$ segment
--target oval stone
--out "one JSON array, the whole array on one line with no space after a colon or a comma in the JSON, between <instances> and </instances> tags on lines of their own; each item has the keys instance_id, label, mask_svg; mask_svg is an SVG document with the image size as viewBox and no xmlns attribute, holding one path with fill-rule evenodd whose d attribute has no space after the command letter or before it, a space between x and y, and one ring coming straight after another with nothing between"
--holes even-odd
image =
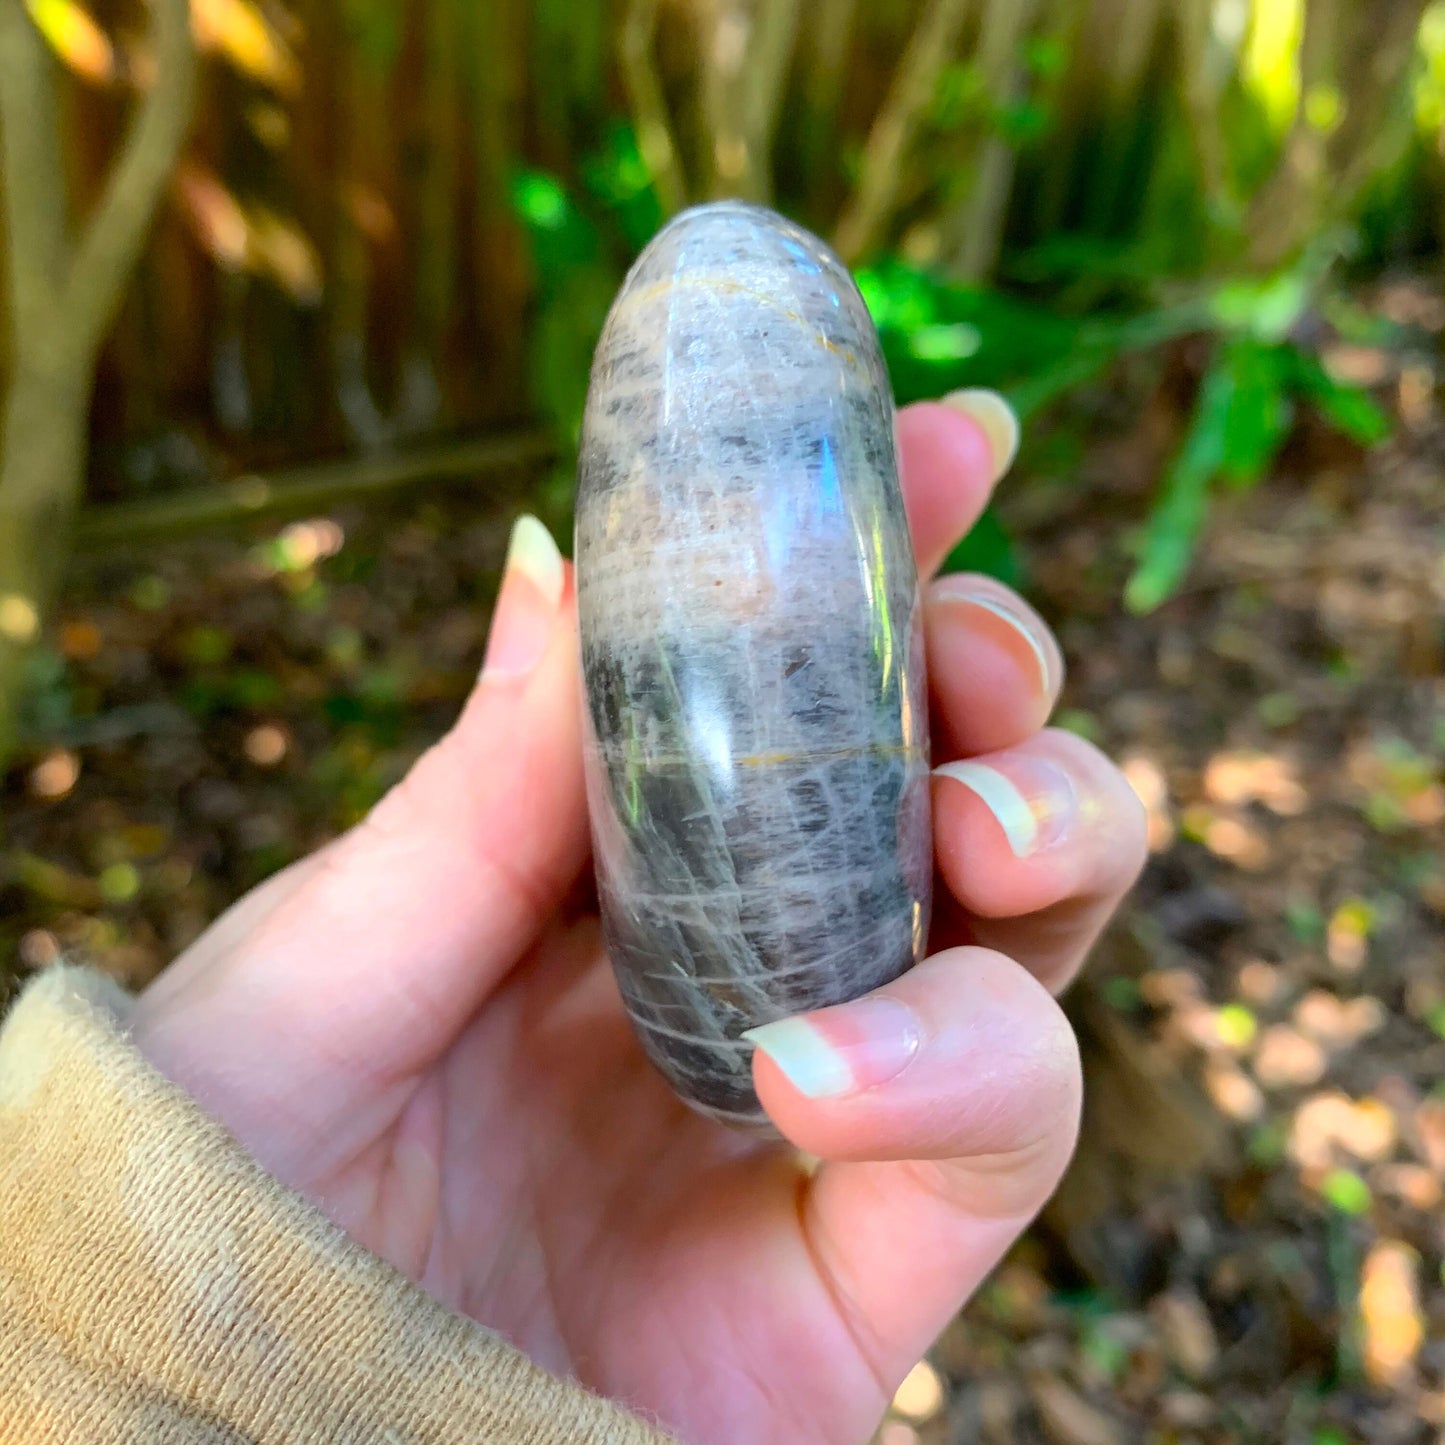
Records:
<instances>
[{"instance_id":1,"label":"oval stone","mask_svg":"<svg viewBox=\"0 0 1445 1445\"><path fill-rule=\"evenodd\" d=\"M923 955L932 877L926 690L915 562L897 474L891 393L873 322L847 270L817 237L764 208L727 201L681 213L640 254L615 300L595 353L581 446L574 552L587 706L586 771L603 929L623 997L646 1052L680 1095L700 1111L742 1126L767 1127L751 1082L751 1047L739 1034L759 1024L854 998L895 978Z\"/></svg>"}]
</instances>

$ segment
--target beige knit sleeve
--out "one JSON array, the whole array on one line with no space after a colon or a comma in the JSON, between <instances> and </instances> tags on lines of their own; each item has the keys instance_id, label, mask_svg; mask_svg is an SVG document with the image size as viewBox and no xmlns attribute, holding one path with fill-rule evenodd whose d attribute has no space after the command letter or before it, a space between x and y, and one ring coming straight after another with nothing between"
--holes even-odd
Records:
<instances>
[{"instance_id":1,"label":"beige knit sleeve","mask_svg":"<svg viewBox=\"0 0 1445 1445\"><path fill-rule=\"evenodd\" d=\"M97 974L70 968L50 970L28 986L0 1029L0 1440L6 1445L200 1445L418 1444L427 1443L658 1445L665 1436L608 1402L545 1373L498 1337L450 1312L346 1237L309 1204L263 1173L221 1128L146 1063L125 1037L126 995Z\"/></svg>"}]
</instances>

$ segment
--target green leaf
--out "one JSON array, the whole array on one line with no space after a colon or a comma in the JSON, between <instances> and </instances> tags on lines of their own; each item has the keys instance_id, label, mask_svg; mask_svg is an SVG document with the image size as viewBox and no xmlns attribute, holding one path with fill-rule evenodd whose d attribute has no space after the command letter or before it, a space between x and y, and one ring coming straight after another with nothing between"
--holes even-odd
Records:
<instances>
[{"instance_id":1,"label":"green leaf","mask_svg":"<svg viewBox=\"0 0 1445 1445\"><path fill-rule=\"evenodd\" d=\"M1080 1341L1082 1352L1099 1373L1106 1379L1113 1382L1118 1380L1129 1363L1132 1353L1118 1333L1109 1329L1107 1321L1086 1321Z\"/></svg>"},{"instance_id":2,"label":"green leaf","mask_svg":"<svg viewBox=\"0 0 1445 1445\"><path fill-rule=\"evenodd\" d=\"M561 439L572 445L579 438L593 351L620 278L604 266L583 267L555 280L556 294L544 300L529 337L528 366L531 395L540 415L552 424Z\"/></svg>"},{"instance_id":3,"label":"green leaf","mask_svg":"<svg viewBox=\"0 0 1445 1445\"><path fill-rule=\"evenodd\" d=\"M259 711L280 706L286 699L285 689L274 675L257 669L247 668L235 672L230 676L228 690L233 703L244 710Z\"/></svg>"},{"instance_id":4,"label":"green leaf","mask_svg":"<svg viewBox=\"0 0 1445 1445\"><path fill-rule=\"evenodd\" d=\"M1056 713L1052 720L1055 726L1072 733L1098 745L1103 745L1105 740L1104 731L1097 717L1086 710L1077 708L1063 708Z\"/></svg>"},{"instance_id":5,"label":"green leaf","mask_svg":"<svg viewBox=\"0 0 1445 1445\"><path fill-rule=\"evenodd\" d=\"M1068 50L1056 35L1030 38L1026 43L1023 50L1024 65L1027 70L1040 77L1055 77L1062 73L1068 61Z\"/></svg>"},{"instance_id":6,"label":"green leaf","mask_svg":"<svg viewBox=\"0 0 1445 1445\"><path fill-rule=\"evenodd\" d=\"M1014 544L993 508L988 507L968 535L954 548L943 564L942 572L981 572L1014 587L1021 585L1024 579L1022 563Z\"/></svg>"},{"instance_id":7,"label":"green leaf","mask_svg":"<svg viewBox=\"0 0 1445 1445\"><path fill-rule=\"evenodd\" d=\"M181 642L181 652L188 663L196 667L214 666L226 660L232 650L233 638L225 629L211 624L198 624L185 634Z\"/></svg>"},{"instance_id":8,"label":"green leaf","mask_svg":"<svg viewBox=\"0 0 1445 1445\"><path fill-rule=\"evenodd\" d=\"M1346 436L1363 446L1377 445L1390 435L1392 428L1388 415L1365 390L1339 381L1330 375L1317 357L1292 348L1293 378L1297 387L1308 399L1325 420Z\"/></svg>"},{"instance_id":9,"label":"green leaf","mask_svg":"<svg viewBox=\"0 0 1445 1445\"><path fill-rule=\"evenodd\" d=\"M977 65L959 62L944 67L940 74L927 117L933 129L945 133L956 130L975 117L984 109L986 102L985 78Z\"/></svg>"},{"instance_id":10,"label":"green leaf","mask_svg":"<svg viewBox=\"0 0 1445 1445\"><path fill-rule=\"evenodd\" d=\"M976 354L983 342L977 327L965 322L935 323L918 327L908 336L907 345L911 354L921 361L930 362L963 361Z\"/></svg>"},{"instance_id":11,"label":"green leaf","mask_svg":"<svg viewBox=\"0 0 1445 1445\"><path fill-rule=\"evenodd\" d=\"M615 227L630 253L640 250L663 223L665 216L648 167L638 147L635 133L631 125L619 124L611 128L596 151L581 162L581 173L588 190Z\"/></svg>"},{"instance_id":12,"label":"green leaf","mask_svg":"<svg viewBox=\"0 0 1445 1445\"><path fill-rule=\"evenodd\" d=\"M1228 484L1241 491L1255 484L1267 471L1286 438L1292 418L1292 409L1287 392L1289 373L1288 358L1280 347L1262 343L1251 336L1243 336L1229 343L1222 359L1229 372L1230 390L1221 470Z\"/></svg>"},{"instance_id":13,"label":"green leaf","mask_svg":"<svg viewBox=\"0 0 1445 1445\"><path fill-rule=\"evenodd\" d=\"M1251 1132L1247 1144L1247 1152L1252 1162L1259 1166L1272 1169L1282 1163L1288 1155L1289 1129L1285 1123L1276 1120L1259 1125Z\"/></svg>"},{"instance_id":14,"label":"green leaf","mask_svg":"<svg viewBox=\"0 0 1445 1445\"><path fill-rule=\"evenodd\" d=\"M404 12L401 7L378 0L346 0L341 9L342 21L349 41L376 79L383 80L391 74L402 49Z\"/></svg>"},{"instance_id":15,"label":"green leaf","mask_svg":"<svg viewBox=\"0 0 1445 1445\"><path fill-rule=\"evenodd\" d=\"M1326 1176L1321 1186L1321 1193L1331 1205L1342 1213L1352 1216L1365 1215L1371 1207L1373 1197L1369 1186L1359 1174L1347 1169L1334 1169Z\"/></svg>"},{"instance_id":16,"label":"green leaf","mask_svg":"<svg viewBox=\"0 0 1445 1445\"><path fill-rule=\"evenodd\" d=\"M1046 106L1034 100L1024 98L998 108L993 113L992 120L997 133L1011 145L1021 146L1046 134L1054 117L1053 112Z\"/></svg>"},{"instance_id":17,"label":"green leaf","mask_svg":"<svg viewBox=\"0 0 1445 1445\"><path fill-rule=\"evenodd\" d=\"M99 891L106 902L115 905L129 903L139 893L142 879L133 864L126 862L117 862L106 867L98 877Z\"/></svg>"},{"instance_id":18,"label":"green leaf","mask_svg":"<svg viewBox=\"0 0 1445 1445\"><path fill-rule=\"evenodd\" d=\"M577 271L597 267L602 261L604 249L598 227L559 180L545 171L521 170L511 181L511 198L514 211L526 228L540 298L546 303L565 291Z\"/></svg>"},{"instance_id":19,"label":"green leaf","mask_svg":"<svg viewBox=\"0 0 1445 1445\"><path fill-rule=\"evenodd\" d=\"M1127 585L1124 599L1131 612L1147 612L1173 594L1187 570L1205 515L1210 483L1220 470L1226 458L1234 382L1227 362L1216 361L1205 379L1189 431L1179 453L1165 475L1163 486L1147 525L1139 562Z\"/></svg>"},{"instance_id":20,"label":"green leaf","mask_svg":"<svg viewBox=\"0 0 1445 1445\"><path fill-rule=\"evenodd\" d=\"M1287 335L1301 315L1309 296L1309 280L1301 267L1261 281L1242 280L1225 284L1214 295L1212 308L1218 321L1228 328L1246 331L1263 341L1280 341Z\"/></svg>"},{"instance_id":21,"label":"green leaf","mask_svg":"<svg viewBox=\"0 0 1445 1445\"><path fill-rule=\"evenodd\" d=\"M556 231L567 221L570 202L564 189L554 177L540 172L524 172L516 178L513 188L514 201L521 217L531 226L541 230Z\"/></svg>"},{"instance_id":22,"label":"green leaf","mask_svg":"<svg viewBox=\"0 0 1445 1445\"><path fill-rule=\"evenodd\" d=\"M1293 898L1286 901L1283 911L1284 920L1294 938L1303 943L1317 943L1324 938L1326 926L1323 914L1316 904L1307 899Z\"/></svg>"},{"instance_id":23,"label":"green leaf","mask_svg":"<svg viewBox=\"0 0 1445 1445\"><path fill-rule=\"evenodd\" d=\"M1242 1050L1248 1047L1258 1032L1258 1022L1253 1012L1243 1005L1233 1002L1224 1006L1218 1012L1216 1025L1219 1036L1227 1046Z\"/></svg>"}]
</instances>

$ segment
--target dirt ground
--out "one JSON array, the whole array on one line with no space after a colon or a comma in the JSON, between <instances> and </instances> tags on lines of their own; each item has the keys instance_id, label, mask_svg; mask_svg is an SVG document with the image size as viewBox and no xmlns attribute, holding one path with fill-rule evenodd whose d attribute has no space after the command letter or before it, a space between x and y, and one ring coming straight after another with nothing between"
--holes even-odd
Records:
<instances>
[{"instance_id":1,"label":"dirt ground","mask_svg":"<svg viewBox=\"0 0 1445 1445\"><path fill-rule=\"evenodd\" d=\"M1029 456L1001 506L1022 540L1033 598L1059 630L1071 671L1060 720L1118 755L1150 810L1154 854L1146 876L1072 1004L1088 1060L1089 1102L1081 1156L1058 1201L901 1390L881 1441L1088 1445L1158 1442L1408 1445L1445 1439L1445 784L1444 614L1445 434L1432 347L1396 353L1344 351L1333 362L1371 384L1398 418L1395 439L1366 456L1304 425L1269 484L1220 504L1182 595L1143 619L1120 608L1129 532L1180 418L1168 386L1096 403L1080 470L1054 482ZM78 567L39 697L45 744L8 779L0 879L0 964L15 980L65 954L85 957L134 986L149 978L239 892L356 819L451 720L479 662L504 534L496 511L455 488L369 515L340 512L241 540L191 540ZM1439 301L1400 286L1376 299L1412 316L1427 339L1442 330Z\"/></svg>"}]
</instances>

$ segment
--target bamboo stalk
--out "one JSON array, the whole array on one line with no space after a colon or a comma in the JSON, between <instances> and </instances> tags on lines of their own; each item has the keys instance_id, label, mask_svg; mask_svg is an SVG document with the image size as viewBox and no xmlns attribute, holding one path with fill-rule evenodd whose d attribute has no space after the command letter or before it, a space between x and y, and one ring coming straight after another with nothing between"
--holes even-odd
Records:
<instances>
[{"instance_id":1,"label":"bamboo stalk","mask_svg":"<svg viewBox=\"0 0 1445 1445\"><path fill-rule=\"evenodd\" d=\"M76 524L76 545L81 552L96 553L118 547L140 545L202 531L221 530L245 523L311 514L349 502L369 501L416 485L465 481L515 472L531 477L558 455L554 437L543 431L521 431L394 453L293 468L266 474L248 474L223 482L212 482L159 498L116 503L82 512Z\"/></svg>"},{"instance_id":2,"label":"bamboo stalk","mask_svg":"<svg viewBox=\"0 0 1445 1445\"><path fill-rule=\"evenodd\" d=\"M947 226L952 273L963 281L979 282L993 270L1001 247L1017 157L1014 146L994 129L982 143L973 186ZM992 0L985 13L978 49L978 62L993 111L999 112L1020 94L1019 47L1035 16L1038 0Z\"/></svg>"},{"instance_id":3,"label":"bamboo stalk","mask_svg":"<svg viewBox=\"0 0 1445 1445\"><path fill-rule=\"evenodd\" d=\"M1096 0L1095 35L1106 64L1102 67L1103 93L1100 97L1103 114L1099 151L1093 158L1085 217L1094 230L1105 231L1118 227L1122 219L1128 219L1131 200L1147 188L1147 178L1139 177L1129 162L1142 130L1147 132L1149 121L1144 115L1141 93L1162 28L1169 0Z\"/></svg>"},{"instance_id":4,"label":"bamboo stalk","mask_svg":"<svg viewBox=\"0 0 1445 1445\"><path fill-rule=\"evenodd\" d=\"M364 447L379 447L391 438L391 420L372 390L367 343L373 272L371 246L357 214L358 203L384 174L379 159L389 138L387 74L371 62L353 36L341 55L339 85L346 118L341 140L338 169L342 187L329 312L331 356L336 388L336 403L346 425L349 441Z\"/></svg>"},{"instance_id":5,"label":"bamboo stalk","mask_svg":"<svg viewBox=\"0 0 1445 1445\"><path fill-rule=\"evenodd\" d=\"M1083 43L1091 13L1091 0L1053 0L1045 31L1067 58L1066 68L1059 85L1056 117L1050 144L1032 188L1031 224L1035 239L1051 235L1063 227L1081 147L1080 141L1092 93L1089 79L1094 62L1090 48Z\"/></svg>"},{"instance_id":6,"label":"bamboo stalk","mask_svg":"<svg viewBox=\"0 0 1445 1445\"><path fill-rule=\"evenodd\" d=\"M480 358L479 382L485 389L485 420L516 416L525 404L527 310L533 286L523 231L511 206L510 187L515 158L523 154L525 6L518 0L490 0L485 4L465 3L463 13L471 24L468 39L473 142L476 154L474 247L468 263L479 324L487 344Z\"/></svg>"},{"instance_id":7,"label":"bamboo stalk","mask_svg":"<svg viewBox=\"0 0 1445 1445\"><path fill-rule=\"evenodd\" d=\"M707 194L712 197L749 196L753 193L753 161L744 124L744 95L747 87L746 64L752 26L747 0L700 0L696 7L703 118L707 134L706 161L708 168Z\"/></svg>"},{"instance_id":8,"label":"bamboo stalk","mask_svg":"<svg viewBox=\"0 0 1445 1445\"><path fill-rule=\"evenodd\" d=\"M1388 112L1410 74L1418 34L1429 0L1387 0L1386 5L1372 6L1366 14L1353 13L1354 34L1341 49L1345 73L1346 107L1340 124L1330 138L1330 165L1341 178L1341 184L1331 191L1334 212L1350 204L1373 172L1384 165L1402 137L1389 135Z\"/></svg>"},{"instance_id":9,"label":"bamboo stalk","mask_svg":"<svg viewBox=\"0 0 1445 1445\"><path fill-rule=\"evenodd\" d=\"M1220 86L1214 74L1210 56L1210 41L1214 0L1179 0L1174 19L1186 117L1207 203L1211 210L1218 212L1231 204L1231 188L1219 108Z\"/></svg>"},{"instance_id":10,"label":"bamboo stalk","mask_svg":"<svg viewBox=\"0 0 1445 1445\"><path fill-rule=\"evenodd\" d=\"M1250 264L1263 270L1280 265L1323 223L1347 215L1365 181L1401 139L1385 126L1387 111L1408 74L1426 0L1385 0L1363 11L1340 0L1310 0L1301 45L1301 102L1277 169L1255 195L1249 209ZM1341 120L1328 135L1311 119L1308 103L1311 93L1335 83L1340 94Z\"/></svg>"},{"instance_id":11,"label":"bamboo stalk","mask_svg":"<svg viewBox=\"0 0 1445 1445\"><path fill-rule=\"evenodd\" d=\"M843 212L834 235L834 247L850 265L875 247L881 240L892 217L901 186L903 166L969 7L969 0L932 0L910 39L867 140L859 181Z\"/></svg>"},{"instance_id":12,"label":"bamboo stalk","mask_svg":"<svg viewBox=\"0 0 1445 1445\"><path fill-rule=\"evenodd\" d=\"M671 214L683 208L687 201L687 191L653 55L659 0L629 0L626 13L618 32L617 49L620 73L626 90L639 149L665 212Z\"/></svg>"},{"instance_id":13,"label":"bamboo stalk","mask_svg":"<svg viewBox=\"0 0 1445 1445\"><path fill-rule=\"evenodd\" d=\"M809 204L811 210L820 211L828 183L837 170L825 158L825 150L834 140L846 74L846 68L857 10L857 0L832 0L816 8L812 30L811 63L806 70L804 84L804 126L801 141L805 166L810 177Z\"/></svg>"},{"instance_id":14,"label":"bamboo stalk","mask_svg":"<svg viewBox=\"0 0 1445 1445\"><path fill-rule=\"evenodd\" d=\"M758 0L744 72L748 80L743 95L743 131L750 159L748 192L751 198L763 201L772 200L772 171L771 154L782 96L797 38L799 0Z\"/></svg>"},{"instance_id":15,"label":"bamboo stalk","mask_svg":"<svg viewBox=\"0 0 1445 1445\"><path fill-rule=\"evenodd\" d=\"M460 96L460 26L456 0L433 0L420 15L424 31L423 59L425 82L423 105L425 157L417 209L415 276L416 293L409 351L404 363L402 406L407 430L414 433L435 426L440 394L438 371L453 306L456 274L456 215L458 168L455 130Z\"/></svg>"}]
</instances>

